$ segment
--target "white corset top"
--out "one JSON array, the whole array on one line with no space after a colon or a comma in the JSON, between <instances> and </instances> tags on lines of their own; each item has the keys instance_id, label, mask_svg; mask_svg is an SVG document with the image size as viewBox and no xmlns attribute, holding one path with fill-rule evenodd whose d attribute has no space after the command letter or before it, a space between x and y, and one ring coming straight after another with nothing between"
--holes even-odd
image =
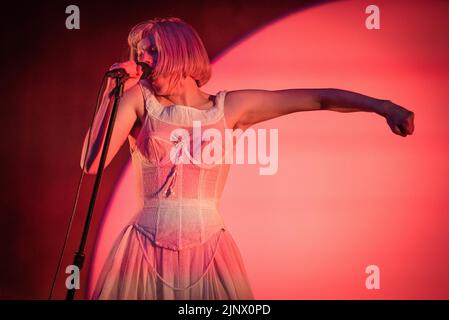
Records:
<instances>
[{"instance_id":1,"label":"white corset top","mask_svg":"<svg viewBox=\"0 0 449 320\"><path fill-rule=\"evenodd\" d=\"M175 250L191 247L204 243L215 233L226 227L218 208L220 198L229 169L229 164L202 161L201 155L205 149L210 151L215 139L202 140L198 134L198 123L202 130L213 129L225 137L226 124L223 110L226 91L221 91L217 93L213 107L203 110L181 105L162 106L153 94L147 82L142 79L139 83L144 97L146 117L135 143L129 144L136 181L137 198L141 209L134 222L134 226L149 237L157 245ZM225 155L223 150L221 156Z\"/></svg>"}]
</instances>

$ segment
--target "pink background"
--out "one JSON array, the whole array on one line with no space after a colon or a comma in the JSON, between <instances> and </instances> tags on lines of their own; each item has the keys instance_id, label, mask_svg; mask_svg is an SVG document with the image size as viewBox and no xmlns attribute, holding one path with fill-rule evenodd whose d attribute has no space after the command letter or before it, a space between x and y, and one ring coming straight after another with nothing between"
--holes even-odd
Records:
<instances>
[{"instance_id":1,"label":"pink background","mask_svg":"<svg viewBox=\"0 0 449 320\"><path fill-rule=\"evenodd\" d=\"M449 3L445 1L375 1L380 9L381 30L366 30L365 24L367 1L229 0L200 1L192 0L150 1L76 0L81 12L81 30L66 30L65 25L67 2L45 1L9 4L1 20L2 68L0 133L2 137L0 204L2 256L0 263L0 299L47 299L73 205L80 176L80 156L83 140L91 119L98 87L104 71L111 65L127 58L126 38L130 27L143 20L158 16L179 16L197 29L214 63L214 75L205 89L210 94L222 89L259 88L337 88L355 91L378 98L388 99L415 111L415 134L406 138L392 134L384 120L375 114L324 112L297 113L259 124L254 128L277 128L279 132L279 169L275 176L259 176L259 165L233 165L224 194L221 211L241 251L257 299L449 299L448 198L448 112ZM94 276L110 241L132 210L132 194L123 191L132 181L128 167L129 149L127 142L104 172L86 248L86 262L81 274L81 287L75 299L85 299L90 277ZM69 241L58 277L53 299L65 299L65 269L72 261L77 248L95 176L85 176ZM380 267L380 290L366 290L365 267L374 263Z\"/></svg>"},{"instance_id":2,"label":"pink background","mask_svg":"<svg viewBox=\"0 0 449 320\"><path fill-rule=\"evenodd\" d=\"M381 30L366 30L365 23L367 1L346 1L325 4L294 12L257 29L230 47L214 61L213 78L204 90L213 94L222 89L262 88L272 90L290 88L340 88L395 102L415 112L415 133L405 139L393 134L382 117L371 113L341 113L326 111L297 113L258 124L255 128L277 128L279 132L279 168L277 174L270 176L258 175L259 165L233 165L222 201L222 214L241 251L257 299L449 299L449 252L448 177L449 173L447 88L449 66L448 21L449 3L436 1L431 5L421 1L379 1ZM129 163L117 183L106 211L90 276L94 279L113 239L133 212L133 174ZM372 263L380 268L380 290L368 290L365 286L365 268Z\"/></svg>"}]
</instances>

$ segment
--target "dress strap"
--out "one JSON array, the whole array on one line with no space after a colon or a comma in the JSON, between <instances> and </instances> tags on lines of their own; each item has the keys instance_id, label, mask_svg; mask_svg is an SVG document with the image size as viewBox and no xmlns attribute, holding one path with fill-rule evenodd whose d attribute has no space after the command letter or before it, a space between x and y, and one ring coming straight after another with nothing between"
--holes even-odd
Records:
<instances>
[{"instance_id":1,"label":"dress strap","mask_svg":"<svg viewBox=\"0 0 449 320\"><path fill-rule=\"evenodd\" d=\"M224 107L225 97L227 93L227 90L222 90L218 92L215 99L217 100L215 102L216 106L214 106L218 109L218 113L221 115L225 114L224 113Z\"/></svg>"},{"instance_id":2,"label":"dress strap","mask_svg":"<svg viewBox=\"0 0 449 320\"><path fill-rule=\"evenodd\" d=\"M146 80L140 80L138 83L143 95L145 108L148 114L150 114L152 109L153 109L158 106L154 103L154 97L151 91L146 87L145 83L142 82Z\"/></svg>"}]
</instances>

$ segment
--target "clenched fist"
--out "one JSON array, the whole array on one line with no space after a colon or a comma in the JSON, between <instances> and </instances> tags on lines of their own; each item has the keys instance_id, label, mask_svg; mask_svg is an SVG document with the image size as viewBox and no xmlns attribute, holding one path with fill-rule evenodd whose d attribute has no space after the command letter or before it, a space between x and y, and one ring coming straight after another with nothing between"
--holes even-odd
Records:
<instances>
[{"instance_id":1,"label":"clenched fist","mask_svg":"<svg viewBox=\"0 0 449 320\"><path fill-rule=\"evenodd\" d=\"M123 68L125 71L129 76L129 77L125 82L124 90L126 91L128 89L138 83L143 72L143 71L140 65L136 64L134 61L130 60L131 61L127 61L119 63L115 63L111 66L109 70Z\"/></svg>"},{"instance_id":2,"label":"clenched fist","mask_svg":"<svg viewBox=\"0 0 449 320\"><path fill-rule=\"evenodd\" d=\"M414 129L414 113L398 105L388 101L385 110L385 116L387 123L390 127L392 131L396 134L404 137L413 133Z\"/></svg>"}]
</instances>

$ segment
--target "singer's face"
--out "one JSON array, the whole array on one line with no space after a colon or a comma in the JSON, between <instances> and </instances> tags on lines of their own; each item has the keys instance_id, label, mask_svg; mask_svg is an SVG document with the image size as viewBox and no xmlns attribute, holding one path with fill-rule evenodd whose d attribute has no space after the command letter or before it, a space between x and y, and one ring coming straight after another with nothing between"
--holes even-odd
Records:
<instances>
[{"instance_id":1,"label":"singer's face","mask_svg":"<svg viewBox=\"0 0 449 320\"><path fill-rule=\"evenodd\" d=\"M137 60L140 62L144 62L146 63L153 68L155 67L158 55L157 49L154 43L155 42L152 42L150 38L144 38L138 43L137 48Z\"/></svg>"},{"instance_id":2,"label":"singer's face","mask_svg":"<svg viewBox=\"0 0 449 320\"><path fill-rule=\"evenodd\" d=\"M158 56L157 48L152 38L150 37L146 37L139 42L137 46L137 59L139 62L143 62L147 63L150 67L154 68L156 64ZM168 94L169 82L170 78L165 76L158 76L160 77L150 79L152 84L153 88L158 95Z\"/></svg>"}]
</instances>

